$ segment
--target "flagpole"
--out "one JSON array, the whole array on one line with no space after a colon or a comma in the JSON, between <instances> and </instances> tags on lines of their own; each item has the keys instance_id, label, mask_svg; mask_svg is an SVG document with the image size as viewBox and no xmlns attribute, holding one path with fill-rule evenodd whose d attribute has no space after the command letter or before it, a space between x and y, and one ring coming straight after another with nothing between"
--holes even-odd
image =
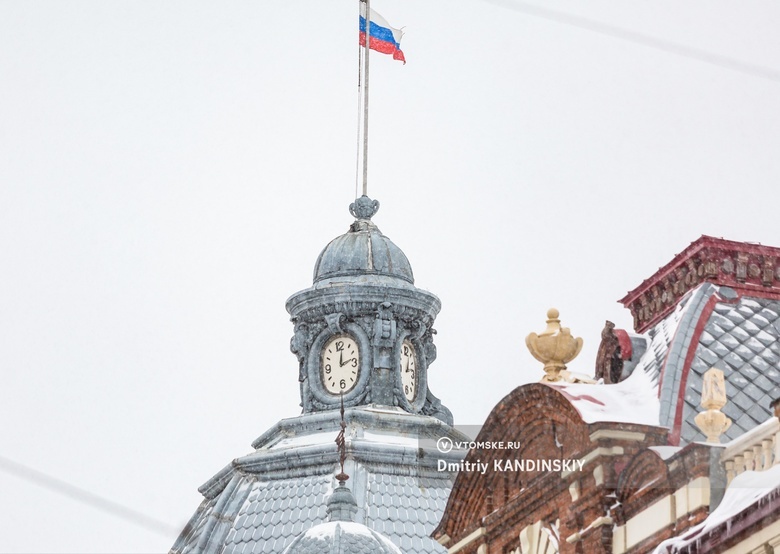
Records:
<instances>
[{"instance_id":1,"label":"flagpole","mask_svg":"<svg viewBox=\"0 0 780 554\"><path fill-rule=\"evenodd\" d=\"M370 41L370 0L362 0L366 6L365 25L366 23L364 61L365 65L363 75L364 80L363 85L363 91L364 95L363 102L363 167L362 194L367 197L368 159L368 123L369 91L369 63Z\"/></svg>"}]
</instances>

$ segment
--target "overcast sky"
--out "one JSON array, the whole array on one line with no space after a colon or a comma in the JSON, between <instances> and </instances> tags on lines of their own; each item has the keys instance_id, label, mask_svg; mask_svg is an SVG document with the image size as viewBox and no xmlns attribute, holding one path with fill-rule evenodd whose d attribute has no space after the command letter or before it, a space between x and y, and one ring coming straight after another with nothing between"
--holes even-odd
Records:
<instances>
[{"instance_id":1,"label":"overcast sky","mask_svg":"<svg viewBox=\"0 0 780 554\"><path fill-rule=\"evenodd\" d=\"M0 413L0 552L155 552L167 550L201 500L196 488L234 458L251 451L250 443L277 420L299 414L296 358L288 351L292 328L283 305L292 293L310 286L314 261L323 247L350 226L348 204L354 199L357 113L357 1L257 0L250 2L5 2L0 2ZM372 0L372 6L396 27L404 27L405 64L372 54L370 195L382 203L374 222L409 256L418 286L436 293L444 304L436 325L439 357L429 370L429 384L462 424L478 424L510 389L542 377L541 367L526 350L524 336L543 330L546 310L553 305L586 347L569 369L591 374L604 320L630 329L631 315L615 302L702 234L780 246L777 187L780 180L780 4L772 1L640 1ZM157 533L12 474L9 459L163 521L172 530Z\"/></svg>"}]
</instances>

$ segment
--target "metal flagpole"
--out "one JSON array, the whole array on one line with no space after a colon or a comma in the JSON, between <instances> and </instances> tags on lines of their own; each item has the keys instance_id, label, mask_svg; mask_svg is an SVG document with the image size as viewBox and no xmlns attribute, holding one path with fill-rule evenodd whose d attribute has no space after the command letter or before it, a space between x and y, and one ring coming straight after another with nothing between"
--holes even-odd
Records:
<instances>
[{"instance_id":1,"label":"metal flagpole","mask_svg":"<svg viewBox=\"0 0 780 554\"><path fill-rule=\"evenodd\" d=\"M361 175L361 143L362 115L362 100L363 94L362 90L363 72L363 48L358 42L358 78L357 89L358 95L357 99L356 122L355 178L355 198L359 197L359 191ZM359 0L360 7L362 0ZM359 18L361 16L359 8Z\"/></svg>"},{"instance_id":2,"label":"metal flagpole","mask_svg":"<svg viewBox=\"0 0 780 554\"><path fill-rule=\"evenodd\" d=\"M367 196L368 158L368 125L369 91L369 62L370 40L370 0L362 0L365 4L366 9L365 22L366 29L365 36L365 46L364 61L365 65L363 75L364 79L363 84L363 91L364 95L363 102L363 169L362 194Z\"/></svg>"}]
</instances>

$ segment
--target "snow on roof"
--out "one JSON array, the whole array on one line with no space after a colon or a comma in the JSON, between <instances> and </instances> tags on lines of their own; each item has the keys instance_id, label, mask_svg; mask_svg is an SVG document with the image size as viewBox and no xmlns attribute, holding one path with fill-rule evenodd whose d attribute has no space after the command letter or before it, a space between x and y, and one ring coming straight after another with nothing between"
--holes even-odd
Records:
<instances>
[{"instance_id":1,"label":"snow on roof","mask_svg":"<svg viewBox=\"0 0 780 554\"><path fill-rule=\"evenodd\" d=\"M660 543L653 554L667 554L692 543L718 526L730 520L749 507L760 502L761 499L780 487L780 465L776 465L769 469L761 471L746 471L736 476L726 490L723 499L716 509L703 521L680 536L669 539Z\"/></svg>"},{"instance_id":2,"label":"snow on roof","mask_svg":"<svg viewBox=\"0 0 780 554\"><path fill-rule=\"evenodd\" d=\"M368 431L358 432L356 436L347 436L348 443L354 440L379 444L388 444L405 446L415 448L419 447L419 439L417 435L409 432L405 433L394 430L394 432L376 432ZM334 452L336 448L335 444L336 432L329 430L325 432L306 434L302 434L284 438L278 442L273 444L266 449L271 450L277 450L287 448L297 448L309 446L333 445Z\"/></svg>"},{"instance_id":3,"label":"snow on roof","mask_svg":"<svg viewBox=\"0 0 780 554\"><path fill-rule=\"evenodd\" d=\"M651 379L644 371L636 370L626 379L616 384L592 384L544 383L561 392L577 410L586 423L605 422L619 422L658 426L660 405Z\"/></svg>"},{"instance_id":4,"label":"snow on roof","mask_svg":"<svg viewBox=\"0 0 780 554\"><path fill-rule=\"evenodd\" d=\"M659 381L665 365L671 344L682 320L695 303L690 301L695 292L688 292L677 304L674 311L661 320L648 330L645 335L648 339L647 349L638 361L634 371L642 370L648 374L656 387ZM701 288L693 289L698 292Z\"/></svg>"},{"instance_id":5,"label":"snow on roof","mask_svg":"<svg viewBox=\"0 0 780 554\"><path fill-rule=\"evenodd\" d=\"M318 433L303 434L285 438L274 444L269 447L270 450L274 450L286 448L297 448L307 446L315 446L328 444L332 443L334 452L336 449L335 442L336 432L330 431Z\"/></svg>"},{"instance_id":6,"label":"snow on roof","mask_svg":"<svg viewBox=\"0 0 780 554\"><path fill-rule=\"evenodd\" d=\"M670 458L679 451L683 449L683 447L673 446L652 446L648 448L657 454L661 459L666 460Z\"/></svg>"},{"instance_id":7,"label":"snow on roof","mask_svg":"<svg viewBox=\"0 0 780 554\"><path fill-rule=\"evenodd\" d=\"M320 524L306 531L286 549L284 553L344 552L374 554L378 553L387 554L396 553L401 554L399 548L383 535L376 532L361 524L349 521L334 521Z\"/></svg>"},{"instance_id":8,"label":"snow on roof","mask_svg":"<svg viewBox=\"0 0 780 554\"><path fill-rule=\"evenodd\" d=\"M373 536L369 529L363 525L354 522L336 521L331 522L326 522L310 528L306 533L309 537L321 537L323 538L331 536L337 533L337 528L341 528L350 534L361 535L367 537L373 537Z\"/></svg>"},{"instance_id":9,"label":"snow on roof","mask_svg":"<svg viewBox=\"0 0 780 554\"><path fill-rule=\"evenodd\" d=\"M420 441L418 437L413 435L400 435L396 432L395 434L387 433L364 431L363 436L360 438L365 441L374 442L380 444L392 444L417 448L420 446Z\"/></svg>"}]
</instances>

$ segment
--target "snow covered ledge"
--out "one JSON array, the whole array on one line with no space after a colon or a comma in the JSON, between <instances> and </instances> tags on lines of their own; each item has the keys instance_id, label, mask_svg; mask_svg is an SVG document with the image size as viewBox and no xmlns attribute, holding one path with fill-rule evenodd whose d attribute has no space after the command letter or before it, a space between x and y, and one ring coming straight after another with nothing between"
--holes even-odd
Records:
<instances>
[{"instance_id":1,"label":"snow covered ledge","mask_svg":"<svg viewBox=\"0 0 780 554\"><path fill-rule=\"evenodd\" d=\"M653 554L694 554L708 552L724 552L730 554L747 554L757 551L753 548L760 548L759 552L767 552L766 545L774 548L780 545L780 522L776 515L780 507L780 464L766 471L746 471L735 478L727 490L721 503L705 520L678 536L664 541L656 547ZM728 542L732 547L727 550L721 549Z\"/></svg>"}]
</instances>

